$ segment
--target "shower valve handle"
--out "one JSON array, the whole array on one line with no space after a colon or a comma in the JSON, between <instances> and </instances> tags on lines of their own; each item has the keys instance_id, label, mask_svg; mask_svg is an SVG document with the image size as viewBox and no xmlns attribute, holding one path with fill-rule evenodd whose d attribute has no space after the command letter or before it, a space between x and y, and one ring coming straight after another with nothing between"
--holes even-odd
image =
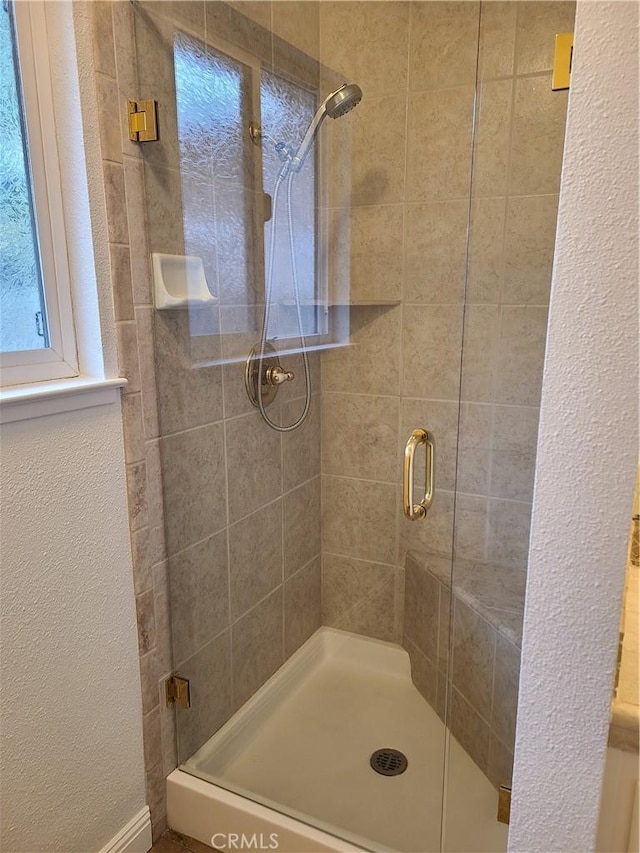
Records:
<instances>
[{"instance_id":1,"label":"shower valve handle","mask_svg":"<svg viewBox=\"0 0 640 853\"><path fill-rule=\"evenodd\" d=\"M282 368L278 366L274 366L266 368L264 376L265 384L275 386L281 385L285 382L295 380L295 375L293 371L286 371Z\"/></svg>"}]
</instances>

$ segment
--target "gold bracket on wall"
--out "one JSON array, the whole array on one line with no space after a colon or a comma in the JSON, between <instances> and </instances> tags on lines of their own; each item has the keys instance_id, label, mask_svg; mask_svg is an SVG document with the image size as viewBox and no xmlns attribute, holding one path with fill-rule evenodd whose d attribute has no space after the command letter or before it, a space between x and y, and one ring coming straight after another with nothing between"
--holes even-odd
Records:
<instances>
[{"instance_id":1,"label":"gold bracket on wall","mask_svg":"<svg viewBox=\"0 0 640 853\"><path fill-rule=\"evenodd\" d=\"M632 566L640 566L640 514L632 515L632 526L630 540L629 557L629 561Z\"/></svg>"},{"instance_id":2,"label":"gold bracket on wall","mask_svg":"<svg viewBox=\"0 0 640 853\"><path fill-rule=\"evenodd\" d=\"M624 642L624 632L621 630L619 633L619 639L616 663L616 667L614 689L614 696L617 697L617 693L619 685Z\"/></svg>"},{"instance_id":3,"label":"gold bracket on wall","mask_svg":"<svg viewBox=\"0 0 640 853\"><path fill-rule=\"evenodd\" d=\"M510 821L511 797L511 788L500 785L498 797L498 805L497 820L508 825Z\"/></svg>"},{"instance_id":4,"label":"gold bracket on wall","mask_svg":"<svg viewBox=\"0 0 640 853\"><path fill-rule=\"evenodd\" d=\"M572 32L556 34L555 39L554 61L553 65L552 90L563 90L570 88L570 83L573 53L573 45L574 35Z\"/></svg>"},{"instance_id":5,"label":"gold bracket on wall","mask_svg":"<svg viewBox=\"0 0 640 853\"><path fill-rule=\"evenodd\" d=\"M190 684L189 680L176 676L172 676L165 681L165 686L166 702L167 706L175 705L176 707L185 708L191 707L190 690Z\"/></svg>"},{"instance_id":6,"label":"gold bracket on wall","mask_svg":"<svg viewBox=\"0 0 640 853\"><path fill-rule=\"evenodd\" d=\"M157 110L157 104L155 100L150 99L140 101L128 100L129 130L129 137L131 141L139 143L158 140Z\"/></svg>"}]
</instances>

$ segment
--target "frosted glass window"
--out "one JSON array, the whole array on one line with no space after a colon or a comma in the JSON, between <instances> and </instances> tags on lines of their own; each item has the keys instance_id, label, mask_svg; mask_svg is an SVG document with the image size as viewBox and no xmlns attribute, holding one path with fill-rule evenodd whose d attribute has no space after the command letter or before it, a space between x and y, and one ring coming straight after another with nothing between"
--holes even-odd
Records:
<instances>
[{"instance_id":1,"label":"frosted glass window","mask_svg":"<svg viewBox=\"0 0 640 853\"><path fill-rule=\"evenodd\" d=\"M30 175L29 160L15 41L10 4L5 1L0 4L0 77L2 84L0 91L0 351L9 352L47 348L49 343Z\"/></svg>"},{"instance_id":2,"label":"frosted glass window","mask_svg":"<svg viewBox=\"0 0 640 853\"><path fill-rule=\"evenodd\" d=\"M209 288L223 306L252 306L256 301L256 277L252 225L253 209L256 203L253 155L247 133L251 87L251 69L238 60L179 32L174 43L174 54L179 150L182 185L185 251L203 258ZM241 328L248 331L254 324L251 318Z\"/></svg>"},{"instance_id":3,"label":"frosted glass window","mask_svg":"<svg viewBox=\"0 0 640 853\"><path fill-rule=\"evenodd\" d=\"M278 141L295 151L315 114L317 94L301 85L265 69L241 51L231 56L218 47L177 31L173 43L183 223L185 253L202 257L209 289L219 301L220 328L223 334L257 332L264 305L266 257L271 229L277 219L273 299L275 309L271 313L268 338L297 338L298 330L287 225L286 186L282 186L278 206L271 211L271 219L264 223L265 193L272 196L282 162L276 148ZM302 170L295 177L293 188L293 216L297 269L303 306L304 334L319 334L321 322L317 294L317 264L316 155L311 150ZM251 122L259 120L263 131L261 148L252 144L248 130Z\"/></svg>"},{"instance_id":4,"label":"frosted glass window","mask_svg":"<svg viewBox=\"0 0 640 853\"><path fill-rule=\"evenodd\" d=\"M260 93L263 136L263 180L265 191L272 194L282 163L275 145L282 142L295 152L316 112L316 95L305 88L280 76L263 70ZM302 169L295 177L293 184L293 203L294 235L298 278L303 307L304 330L307 335L318 332L316 297L316 159L313 149L309 154ZM281 307L277 332L280 337L296 336L297 323L292 303L293 291L285 200L286 187L283 183L277 211L273 212L278 218L274 270L274 297ZM269 246L269 233L274 220L266 224L265 246Z\"/></svg>"},{"instance_id":5,"label":"frosted glass window","mask_svg":"<svg viewBox=\"0 0 640 853\"><path fill-rule=\"evenodd\" d=\"M174 46L177 114L181 169L201 172L203 178L217 177L242 182L243 177L244 153L242 128L244 67L241 63L181 33L177 33Z\"/></svg>"}]
</instances>

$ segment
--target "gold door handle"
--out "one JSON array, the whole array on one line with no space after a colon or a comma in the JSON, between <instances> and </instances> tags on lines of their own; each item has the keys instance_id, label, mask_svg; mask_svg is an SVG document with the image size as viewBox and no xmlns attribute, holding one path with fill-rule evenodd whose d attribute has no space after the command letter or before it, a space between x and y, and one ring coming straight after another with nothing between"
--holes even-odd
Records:
<instances>
[{"instance_id":1,"label":"gold door handle","mask_svg":"<svg viewBox=\"0 0 640 853\"><path fill-rule=\"evenodd\" d=\"M405 446L403 468L403 507L405 516L410 520L424 519L433 501L434 493L434 479L435 445L433 435L424 429L417 429L412 432ZM421 444L425 446L426 459L425 464L425 486L424 497L419 503L415 504L413 489L415 451Z\"/></svg>"}]
</instances>

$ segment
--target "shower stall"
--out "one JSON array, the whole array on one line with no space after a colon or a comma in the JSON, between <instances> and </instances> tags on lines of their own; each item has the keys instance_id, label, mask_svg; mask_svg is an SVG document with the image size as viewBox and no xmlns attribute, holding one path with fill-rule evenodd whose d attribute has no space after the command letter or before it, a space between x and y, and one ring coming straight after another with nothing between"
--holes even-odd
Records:
<instances>
[{"instance_id":1,"label":"shower stall","mask_svg":"<svg viewBox=\"0 0 640 853\"><path fill-rule=\"evenodd\" d=\"M151 528L153 574L171 617L163 626L156 612L155 641L166 653L141 664L161 703L158 732L145 720L145 742L161 739L152 803L162 813L166 776L170 775L169 824L215 847L214 832L297 826L312 850L495 851L506 849L507 825L496 818L501 791L511 784L538 418L568 91L551 87L556 35L573 31L572 2L393 2L136 0L125 5L132 33L131 99L156 101L158 139L131 143L141 177L140 275L149 274L151 369L141 376L141 395L158 402L150 422L159 460L155 493L160 522ZM182 804L193 793L210 803L198 818Z\"/></svg>"}]
</instances>

